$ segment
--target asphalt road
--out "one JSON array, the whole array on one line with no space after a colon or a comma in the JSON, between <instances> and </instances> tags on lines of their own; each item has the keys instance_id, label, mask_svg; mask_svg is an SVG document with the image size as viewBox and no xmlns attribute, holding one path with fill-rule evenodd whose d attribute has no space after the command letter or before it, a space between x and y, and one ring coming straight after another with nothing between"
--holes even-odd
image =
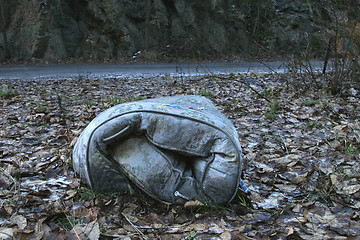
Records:
<instances>
[{"instance_id":1,"label":"asphalt road","mask_svg":"<svg viewBox=\"0 0 360 240\"><path fill-rule=\"evenodd\" d=\"M26 79L49 78L78 77L82 76L93 77L140 77L163 76L173 76L175 77L201 75L221 74L236 73L245 73L254 71L261 72L283 72L288 70L288 67L282 62L268 62L264 63L254 62L238 62L236 63L165 63L143 64L45 64L39 65L35 64L31 65L0 65L0 79ZM312 64L315 69L321 69L322 63L320 62L313 62Z\"/></svg>"}]
</instances>

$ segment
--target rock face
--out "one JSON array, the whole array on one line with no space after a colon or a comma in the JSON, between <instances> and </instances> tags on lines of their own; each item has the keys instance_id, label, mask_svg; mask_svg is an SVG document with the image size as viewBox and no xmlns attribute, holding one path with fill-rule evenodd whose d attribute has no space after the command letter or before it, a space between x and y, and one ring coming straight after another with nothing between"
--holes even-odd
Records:
<instances>
[{"instance_id":1,"label":"rock face","mask_svg":"<svg viewBox=\"0 0 360 240\"><path fill-rule=\"evenodd\" d=\"M226 1L205 1L194 1L176 0L172 1L154 0L126 0L122 1L108 0L56 0L52 1L40 0L19 1L3 1L2 7L5 11L4 21L7 38L7 47L11 58L21 60L43 59L54 61L70 58L77 58L87 60L96 60L121 59L131 57L140 50L146 49L146 57L155 60L160 56L182 54L186 53L190 57L196 57L202 54L222 54L231 53L240 41L246 50L246 34L238 34L245 33L245 25L226 26L225 17L217 13L217 9L224 5ZM6 48L2 37L0 41L3 50ZM4 50L0 56L2 60L5 56ZM0 34L4 35L4 31Z\"/></svg>"},{"instance_id":2,"label":"rock face","mask_svg":"<svg viewBox=\"0 0 360 240\"><path fill-rule=\"evenodd\" d=\"M70 58L86 61L100 61L129 59L133 57L142 58L153 61L165 58L197 58L204 56L245 55L254 50L255 46L249 43L254 39L259 43L274 50L286 48L288 39L295 39L301 42L310 40L302 36L311 36L314 28L311 18L313 11L310 4L303 1L275 0L262 3L255 1L213 0L209 1L189 0L41 0L29 0L25 1L17 0L0 0L0 61L9 58L14 61L19 60L30 61L41 59L54 62Z\"/></svg>"}]
</instances>

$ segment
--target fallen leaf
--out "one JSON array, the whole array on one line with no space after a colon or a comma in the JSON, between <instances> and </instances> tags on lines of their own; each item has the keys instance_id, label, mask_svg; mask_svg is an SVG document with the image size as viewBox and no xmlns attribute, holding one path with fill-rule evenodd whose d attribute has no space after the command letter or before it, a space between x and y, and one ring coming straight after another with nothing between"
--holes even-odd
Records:
<instances>
[{"instance_id":1,"label":"fallen leaf","mask_svg":"<svg viewBox=\"0 0 360 240\"><path fill-rule=\"evenodd\" d=\"M26 228L27 224L27 220L24 216L20 215L15 215L10 218L10 220L12 223L17 225L19 229L23 229L22 230Z\"/></svg>"},{"instance_id":2,"label":"fallen leaf","mask_svg":"<svg viewBox=\"0 0 360 240\"><path fill-rule=\"evenodd\" d=\"M254 163L257 168L259 173L267 173L274 172L274 169L271 167L265 164L257 162L254 162Z\"/></svg>"},{"instance_id":3,"label":"fallen leaf","mask_svg":"<svg viewBox=\"0 0 360 240\"><path fill-rule=\"evenodd\" d=\"M0 228L0 239L13 239L14 231L14 229L12 228Z\"/></svg>"},{"instance_id":4,"label":"fallen leaf","mask_svg":"<svg viewBox=\"0 0 360 240\"><path fill-rule=\"evenodd\" d=\"M184 204L184 208L187 209L191 209L198 208L204 206L204 204L197 200L190 200L192 201L188 201Z\"/></svg>"},{"instance_id":5,"label":"fallen leaf","mask_svg":"<svg viewBox=\"0 0 360 240\"><path fill-rule=\"evenodd\" d=\"M338 175L332 174L331 173L330 178L332 185L336 185L338 177L336 176Z\"/></svg>"},{"instance_id":6,"label":"fallen leaf","mask_svg":"<svg viewBox=\"0 0 360 240\"><path fill-rule=\"evenodd\" d=\"M220 234L220 239L223 240L232 240L232 237L230 232L228 231L226 231Z\"/></svg>"},{"instance_id":7,"label":"fallen leaf","mask_svg":"<svg viewBox=\"0 0 360 240\"><path fill-rule=\"evenodd\" d=\"M291 181L292 184L297 184L305 182L307 180L307 176L299 176L292 178Z\"/></svg>"},{"instance_id":8,"label":"fallen leaf","mask_svg":"<svg viewBox=\"0 0 360 240\"><path fill-rule=\"evenodd\" d=\"M78 235L80 239L98 240L100 236L100 231L98 222L96 220L87 224L78 224L74 226L71 232L75 233L77 237Z\"/></svg>"},{"instance_id":9,"label":"fallen leaf","mask_svg":"<svg viewBox=\"0 0 360 240\"><path fill-rule=\"evenodd\" d=\"M353 185L344 187L342 190L343 193L344 191L344 194L353 194L359 191L360 189L360 184L356 185Z\"/></svg>"}]
</instances>

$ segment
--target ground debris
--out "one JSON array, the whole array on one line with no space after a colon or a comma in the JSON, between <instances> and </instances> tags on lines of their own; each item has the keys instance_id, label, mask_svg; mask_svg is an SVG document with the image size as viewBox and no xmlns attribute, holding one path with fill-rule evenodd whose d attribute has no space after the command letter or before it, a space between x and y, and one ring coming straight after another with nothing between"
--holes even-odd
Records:
<instances>
[{"instance_id":1,"label":"ground debris","mask_svg":"<svg viewBox=\"0 0 360 240\"><path fill-rule=\"evenodd\" d=\"M156 77L149 79L89 79L82 77L70 79L1 80L1 85L8 85L17 93L0 100L0 239L356 239L360 234L360 186L359 182L360 168L359 160L360 142L360 106L358 97L338 98L310 90L300 94L278 79L278 75L260 74L231 75L227 76L214 75L192 79L165 79ZM243 179L250 192L238 194L230 205L216 206L197 201L190 201L182 205L170 205L156 202L140 193L122 195L96 194L82 185L72 169L71 162L72 149L80 133L93 118L106 109L119 103L172 95L195 94L210 98L216 105L234 124L238 131L247 164Z\"/></svg>"}]
</instances>

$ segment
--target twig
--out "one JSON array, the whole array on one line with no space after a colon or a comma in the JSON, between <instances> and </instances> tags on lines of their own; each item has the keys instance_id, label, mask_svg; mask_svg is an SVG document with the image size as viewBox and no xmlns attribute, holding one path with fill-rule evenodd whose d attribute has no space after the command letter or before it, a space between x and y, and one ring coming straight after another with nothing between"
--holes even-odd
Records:
<instances>
[{"instance_id":1,"label":"twig","mask_svg":"<svg viewBox=\"0 0 360 240\"><path fill-rule=\"evenodd\" d=\"M322 73L325 74L326 72L327 67L329 58L330 57L331 47L331 40L329 39L326 52L324 63L323 69Z\"/></svg>"},{"instance_id":2,"label":"twig","mask_svg":"<svg viewBox=\"0 0 360 240\"><path fill-rule=\"evenodd\" d=\"M261 94L256 90L252 87L251 86L251 85L247 83L243 80L239 79L234 79L234 80L239 82L245 85L251 89L253 91L259 96L264 99L268 102L271 102L269 99Z\"/></svg>"},{"instance_id":3,"label":"twig","mask_svg":"<svg viewBox=\"0 0 360 240\"><path fill-rule=\"evenodd\" d=\"M65 111L62 105L62 101L61 98L59 94L57 94L57 99L60 111L63 116L65 113Z\"/></svg>"},{"instance_id":4,"label":"twig","mask_svg":"<svg viewBox=\"0 0 360 240\"><path fill-rule=\"evenodd\" d=\"M280 74L273 68L268 64L266 62L260 61L260 63L269 69L269 70L280 78L282 78L281 74ZM282 65L286 66L283 62Z\"/></svg>"},{"instance_id":5,"label":"twig","mask_svg":"<svg viewBox=\"0 0 360 240\"><path fill-rule=\"evenodd\" d=\"M282 143L283 147L284 147L287 154L289 154L289 151L284 138L283 136L280 136Z\"/></svg>"},{"instance_id":6,"label":"twig","mask_svg":"<svg viewBox=\"0 0 360 240\"><path fill-rule=\"evenodd\" d=\"M140 235L142 239L148 239L147 236L146 236L139 230L137 226L133 224L130 220L125 214L121 213L121 214L130 224Z\"/></svg>"},{"instance_id":7,"label":"twig","mask_svg":"<svg viewBox=\"0 0 360 240\"><path fill-rule=\"evenodd\" d=\"M70 217L69 214L64 213L67 220L70 225L72 229L73 230L76 224L74 224L74 223ZM66 207L64 202L60 200L60 202L63 207L64 212L65 212L66 208ZM78 240L82 240L81 239L78 233L76 232L78 231L74 231L75 234ZM71 215L72 217L75 215Z\"/></svg>"},{"instance_id":8,"label":"twig","mask_svg":"<svg viewBox=\"0 0 360 240\"><path fill-rule=\"evenodd\" d=\"M15 186L17 182L11 174L7 171L1 167L0 166L0 171L4 173L4 175L10 179L14 184Z\"/></svg>"},{"instance_id":9,"label":"twig","mask_svg":"<svg viewBox=\"0 0 360 240\"><path fill-rule=\"evenodd\" d=\"M71 133L69 124L68 123L66 117L66 110L64 108L62 104L62 100L60 95L58 93L57 95L57 99L60 112L60 116L62 120L63 121L66 128L67 134L66 133L67 140L71 142L70 133Z\"/></svg>"},{"instance_id":10,"label":"twig","mask_svg":"<svg viewBox=\"0 0 360 240\"><path fill-rule=\"evenodd\" d=\"M70 219L69 215L65 214L67 220L70 224L72 228L73 230L75 226L74 224L73 224L71 219ZM81 240L81 239L78 233L76 233L78 232L74 230L75 236L76 234L77 239ZM63 204L64 206L64 203Z\"/></svg>"}]
</instances>

